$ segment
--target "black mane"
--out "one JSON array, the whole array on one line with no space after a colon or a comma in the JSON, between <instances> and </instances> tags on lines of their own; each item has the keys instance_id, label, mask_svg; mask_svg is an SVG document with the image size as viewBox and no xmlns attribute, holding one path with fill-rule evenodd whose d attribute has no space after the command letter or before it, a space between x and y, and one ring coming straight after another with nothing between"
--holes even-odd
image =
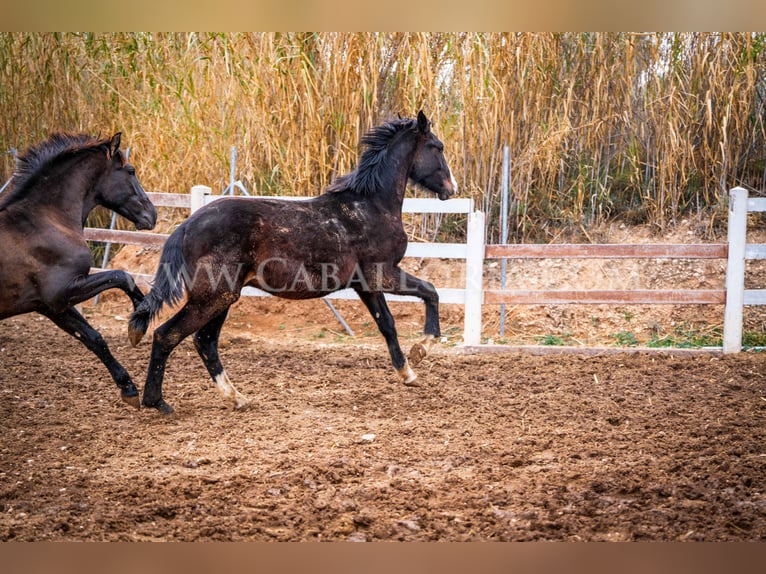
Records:
<instances>
[{"instance_id":1,"label":"black mane","mask_svg":"<svg viewBox=\"0 0 766 574\"><path fill-rule=\"evenodd\" d=\"M361 138L361 145L366 147L362 154L357 168L353 171L339 177L325 189L325 193L334 193L349 191L363 195L370 195L380 189L383 184L382 177L386 173L385 160L388 155L388 147L392 140L402 131L417 128L417 122L412 119L397 119L373 128Z\"/></svg>"},{"instance_id":2,"label":"black mane","mask_svg":"<svg viewBox=\"0 0 766 574\"><path fill-rule=\"evenodd\" d=\"M23 197L35 179L57 162L65 158L84 152L101 151L108 154L110 140L97 138L84 134L54 133L46 140L30 147L17 158L15 170L13 176L13 187L0 197L0 209Z\"/></svg>"}]
</instances>

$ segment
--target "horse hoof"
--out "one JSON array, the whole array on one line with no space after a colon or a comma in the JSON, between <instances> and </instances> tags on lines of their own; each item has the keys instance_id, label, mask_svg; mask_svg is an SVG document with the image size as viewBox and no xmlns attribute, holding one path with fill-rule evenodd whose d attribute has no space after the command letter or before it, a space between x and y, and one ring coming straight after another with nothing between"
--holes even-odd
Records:
<instances>
[{"instance_id":1,"label":"horse hoof","mask_svg":"<svg viewBox=\"0 0 766 574\"><path fill-rule=\"evenodd\" d=\"M408 358L409 361L412 366L416 366L427 356L435 341L435 337L432 335L427 335L419 342L414 344L411 349Z\"/></svg>"},{"instance_id":2,"label":"horse hoof","mask_svg":"<svg viewBox=\"0 0 766 574\"><path fill-rule=\"evenodd\" d=\"M420 386L417 380L417 375L410 367L409 363L405 363L403 368L396 370L402 380L403 384L406 386Z\"/></svg>"},{"instance_id":3,"label":"horse hoof","mask_svg":"<svg viewBox=\"0 0 766 574\"><path fill-rule=\"evenodd\" d=\"M163 400L161 400L154 404L148 404L142 401L142 406L146 408L153 408L157 410L161 415L166 416L172 415L174 413L174 409L167 403Z\"/></svg>"},{"instance_id":4,"label":"horse hoof","mask_svg":"<svg viewBox=\"0 0 766 574\"><path fill-rule=\"evenodd\" d=\"M253 402L251 399L247 399L243 397L238 397L237 401L235 402L233 407L235 411L241 411L248 410L252 406Z\"/></svg>"},{"instance_id":5,"label":"horse hoof","mask_svg":"<svg viewBox=\"0 0 766 574\"><path fill-rule=\"evenodd\" d=\"M129 328L129 339L131 346L135 348L140 342L144 335L141 331L135 330Z\"/></svg>"},{"instance_id":6,"label":"horse hoof","mask_svg":"<svg viewBox=\"0 0 766 574\"><path fill-rule=\"evenodd\" d=\"M408 359L411 365L416 366L425 358L429 351L420 343L415 343L412 347L409 354Z\"/></svg>"},{"instance_id":7,"label":"horse hoof","mask_svg":"<svg viewBox=\"0 0 766 574\"><path fill-rule=\"evenodd\" d=\"M140 398L138 394L130 395L121 392L121 398L123 402L136 409L140 409Z\"/></svg>"}]
</instances>

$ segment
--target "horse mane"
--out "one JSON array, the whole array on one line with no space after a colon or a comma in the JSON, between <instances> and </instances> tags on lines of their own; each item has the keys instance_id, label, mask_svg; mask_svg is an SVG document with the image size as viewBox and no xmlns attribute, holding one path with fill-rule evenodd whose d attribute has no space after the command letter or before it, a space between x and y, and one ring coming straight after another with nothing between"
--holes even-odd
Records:
<instances>
[{"instance_id":1,"label":"horse mane","mask_svg":"<svg viewBox=\"0 0 766 574\"><path fill-rule=\"evenodd\" d=\"M416 120L403 118L391 121L375 127L368 131L361 139L360 144L365 147L356 169L350 173L340 176L325 189L325 193L337 193L345 191L350 191L366 196L374 193L384 185L382 178L385 173L385 160L388 156L389 145L398 134L406 130L416 128L417 124Z\"/></svg>"},{"instance_id":2,"label":"horse mane","mask_svg":"<svg viewBox=\"0 0 766 574\"><path fill-rule=\"evenodd\" d=\"M78 154L99 151L109 154L110 138L99 138L85 134L54 133L48 139L30 147L17 157L16 166L13 176L13 187L2 196L0 196L0 210L23 197L40 174L48 170L56 163L64 159Z\"/></svg>"}]
</instances>

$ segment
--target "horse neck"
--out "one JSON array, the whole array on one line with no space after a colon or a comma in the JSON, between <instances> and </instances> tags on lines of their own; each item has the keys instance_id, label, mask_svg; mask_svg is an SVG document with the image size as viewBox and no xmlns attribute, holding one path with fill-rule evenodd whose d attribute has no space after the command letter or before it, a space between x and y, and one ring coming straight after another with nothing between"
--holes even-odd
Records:
<instances>
[{"instance_id":1,"label":"horse neck","mask_svg":"<svg viewBox=\"0 0 766 574\"><path fill-rule=\"evenodd\" d=\"M401 217L405 192L407 186L409 170L398 172L393 180L392 184L387 186L379 193L379 197L383 199L389 209L400 217Z\"/></svg>"},{"instance_id":2,"label":"horse neck","mask_svg":"<svg viewBox=\"0 0 766 574\"><path fill-rule=\"evenodd\" d=\"M103 159L96 154L89 153L60 162L44 177L38 178L35 184L35 188L28 191L22 200L26 207L36 206L40 208L45 208L57 218L74 227L84 227L88 214L96 206L95 191L98 180L103 174Z\"/></svg>"},{"instance_id":3,"label":"horse neck","mask_svg":"<svg viewBox=\"0 0 766 574\"><path fill-rule=\"evenodd\" d=\"M377 194L397 215L401 216L403 203L410 172L415 154L414 154L416 142L408 139L408 142L395 147L388 159L390 170L390 179Z\"/></svg>"}]
</instances>

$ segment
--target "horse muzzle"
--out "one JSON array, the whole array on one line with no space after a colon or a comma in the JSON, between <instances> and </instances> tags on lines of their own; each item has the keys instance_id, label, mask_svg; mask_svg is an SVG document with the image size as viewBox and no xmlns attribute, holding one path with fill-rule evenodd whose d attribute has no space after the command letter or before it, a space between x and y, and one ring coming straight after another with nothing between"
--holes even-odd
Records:
<instances>
[{"instance_id":1,"label":"horse muzzle","mask_svg":"<svg viewBox=\"0 0 766 574\"><path fill-rule=\"evenodd\" d=\"M156 224L157 218L157 212L153 205L149 209L145 210L145 212L139 215L135 220L135 226L137 230L150 230L154 228Z\"/></svg>"},{"instance_id":2,"label":"horse muzzle","mask_svg":"<svg viewBox=\"0 0 766 574\"><path fill-rule=\"evenodd\" d=\"M450 198L456 194L458 185L451 173L450 175L450 179L445 181L442 187L442 189L437 195L440 200L446 200Z\"/></svg>"}]
</instances>

